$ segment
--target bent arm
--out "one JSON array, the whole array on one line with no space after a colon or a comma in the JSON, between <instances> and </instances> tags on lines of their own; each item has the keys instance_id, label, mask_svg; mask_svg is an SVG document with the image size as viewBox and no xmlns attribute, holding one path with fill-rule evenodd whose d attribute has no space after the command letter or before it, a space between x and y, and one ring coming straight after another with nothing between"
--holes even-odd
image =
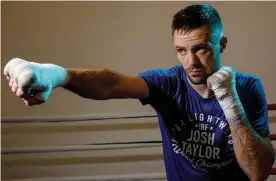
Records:
<instances>
[{"instance_id":1,"label":"bent arm","mask_svg":"<svg viewBox=\"0 0 276 181\"><path fill-rule=\"evenodd\" d=\"M268 120L268 111L265 93L261 81L258 79L252 83L252 87L248 88L250 96L250 102L245 103L241 108L243 114L240 118L239 124L229 124L232 135L234 149L236 156L238 162L240 166L252 181L263 181L267 179L270 173L271 168L275 160L275 155L273 146L270 139L270 134ZM249 115L246 115L245 111L246 109Z\"/></svg>"},{"instance_id":2,"label":"bent arm","mask_svg":"<svg viewBox=\"0 0 276 181\"><path fill-rule=\"evenodd\" d=\"M269 138L269 137L262 138L246 121L242 120L242 123L238 125L230 125L232 136L234 149L238 163L251 180L252 181L263 181L267 179L270 173L271 168L275 160L275 156L273 147Z\"/></svg>"},{"instance_id":3,"label":"bent arm","mask_svg":"<svg viewBox=\"0 0 276 181\"><path fill-rule=\"evenodd\" d=\"M92 99L97 100L102 100L124 98L139 98L147 96L149 92L148 87L145 81L141 77L137 76L129 76L113 71L109 69L66 69L68 73L68 78L69 76L67 83L62 87L84 98Z\"/></svg>"}]
</instances>

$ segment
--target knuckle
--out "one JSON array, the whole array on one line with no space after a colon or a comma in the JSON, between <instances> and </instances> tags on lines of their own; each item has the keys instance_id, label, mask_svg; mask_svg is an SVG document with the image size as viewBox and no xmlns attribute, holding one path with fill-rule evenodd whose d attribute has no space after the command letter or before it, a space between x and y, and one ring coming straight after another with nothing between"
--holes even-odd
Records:
<instances>
[{"instance_id":1,"label":"knuckle","mask_svg":"<svg viewBox=\"0 0 276 181\"><path fill-rule=\"evenodd\" d=\"M9 61L16 63L27 62L25 60L21 58L16 57L14 58Z\"/></svg>"},{"instance_id":2,"label":"knuckle","mask_svg":"<svg viewBox=\"0 0 276 181\"><path fill-rule=\"evenodd\" d=\"M27 96L23 93L25 92L17 91L16 94L16 96L21 97L19 98L23 98Z\"/></svg>"},{"instance_id":3,"label":"knuckle","mask_svg":"<svg viewBox=\"0 0 276 181\"><path fill-rule=\"evenodd\" d=\"M15 80L11 79L9 81L9 86L11 87L13 85L14 81Z\"/></svg>"},{"instance_id":4,"label":"knuckle","mask_svg":"<svg viewBox=\"0 0 276 181\"><path fill-rule=\"evenodd\" d=\"M17 80L20 74L21 74L27 69L29 69L28 63L25 62L25 63L18 64L14 69L13 74L15 80Z\"/></svg>"},{"instance_id":5,"label":"knuckle","mask_svg":"<svg viewBox=\"0 0 276 181\"><path fill-rule=\"evenodd\" d=\"M25 70L24 69L26 66L24 63L22 64L16 64L13 68L12 75L15 79L21 74L19 73L23 73L21 72Z\"/></svg>"},{"instance_id":6,"label":"knuckle","mask_svg":"<svg viewBox=\"0 0 276 181\"><path fill-rule=\"evenodd\" d=\"M31 70L27 70L23 72L19 75L18 80L19 87L22 88L26 87L31 86L31 85L34 81L34 72L30 71Z\"/></svg>"}]
</instances>

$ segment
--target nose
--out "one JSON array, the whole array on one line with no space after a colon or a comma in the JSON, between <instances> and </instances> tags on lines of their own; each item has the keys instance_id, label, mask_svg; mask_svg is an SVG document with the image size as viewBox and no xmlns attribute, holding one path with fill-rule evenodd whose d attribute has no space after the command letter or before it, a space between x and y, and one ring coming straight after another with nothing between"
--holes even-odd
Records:
<instances>
[{"instance_id":1,"label":"nose","mask_svg":"<svg viewBox=\"0 0 276 181\"><path fill-rule=\"evenodd\" d=\"M200 60L199 62L199 59L196 54L192 52L188 52L186 56L185 57L186 60L184 61L186 61L188 65L194 65L199 64Z\"/></svg>"}]
</instances>

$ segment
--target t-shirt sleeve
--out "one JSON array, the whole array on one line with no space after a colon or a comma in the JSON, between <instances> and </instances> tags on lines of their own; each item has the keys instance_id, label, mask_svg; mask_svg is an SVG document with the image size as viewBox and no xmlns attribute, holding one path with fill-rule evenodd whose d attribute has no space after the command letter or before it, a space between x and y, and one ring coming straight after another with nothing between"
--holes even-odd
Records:
<instances>
[{"instance_id":1,"label":"t-shirt sleeve","mask_svg":"<svg viewBox=\"0 0 276 181\"><path fill-rule=\"evenodd\" d=\"M248 118L251 123L251 125L255 131L263 137L269 137L270 135L269 125L268 118L268 108L264 88L260 80L257 78L251 85L251 89L252 91L249 99L250 99L248 107L249 107Z\"/></svg>"},{"instance_id":2,"label":"t-shirt sleeve","mask_svg":"<svg viewBox=\"0 0 276 181\"><path fill-rule=\"evenodd\" d=\"M176 89L177 84L177 80L176 71L173 69L151 69L144 72L137 74L142 78L143 78L147 85L149 90L149 94L145 97L139 99L143 105L147 105L148 104L153 106L159 103L161 99L166 99L169 97L173 96L174 93Z\"/></svg>"}]
</instances>

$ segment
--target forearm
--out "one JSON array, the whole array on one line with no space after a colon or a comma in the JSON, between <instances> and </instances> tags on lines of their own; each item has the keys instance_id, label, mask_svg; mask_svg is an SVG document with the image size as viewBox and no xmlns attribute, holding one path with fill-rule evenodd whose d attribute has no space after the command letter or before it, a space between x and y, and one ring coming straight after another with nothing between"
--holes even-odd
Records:
<instances>
[{"instance_id":1,"label":"forearm","mask_svg":"<svg viewBox=\"0 0 276 181\"><path fill-rule=\"evenodd\" d=\"M66 84L62 87L82 97L91 99L100 100L104 100L109 98L110 91L119 81L120 77L115 73L110 70L106 69L65 69L68 73L68 80Z\"/></svg>"},{"instance_id":2,"label":"forearm","mask_svg":"<svg viewBox=\"0 0 276 181\"><path fill-rule=\"evenodd\" d=\"M249 124L242 120L239 124L230 124L230 128L232 136L234 151L238 162L240 166L243 170L249 177L253 181L261 181L265 180L270 173L271 168L274 162L275 157L274 156L274 150L270 142L261 137L257 132L253 130Z\"/></svg>"},{"instance_id":3,"label":"forearm","mask_svg":"<svg viewBox=\"0 0 276 181\"><path fill-rule=\"evenodd\" d=\"M248 114L253 115L254 119L264 119L262 120L256 120L248 121L248 118L236 88L236 81L235 70L230 67L222 67L220 70L208 78L208 83L211 87L223 111L230 128L232 137L235 155L241 168L251 181L264 181L269 176L271 168L275 159L273 147L269 138L264 138L255 131L251 122L257 121L267 125L267 112L265 106L266 106L265 94L263 93L263 89L257 78L255 81L248 89L249 96L253 96L254 101L247 103L252 103L257 105L252 105L252 110L248 110ZM244 88L245 92L246 88Z\"/></svg>"}]
</instances>

